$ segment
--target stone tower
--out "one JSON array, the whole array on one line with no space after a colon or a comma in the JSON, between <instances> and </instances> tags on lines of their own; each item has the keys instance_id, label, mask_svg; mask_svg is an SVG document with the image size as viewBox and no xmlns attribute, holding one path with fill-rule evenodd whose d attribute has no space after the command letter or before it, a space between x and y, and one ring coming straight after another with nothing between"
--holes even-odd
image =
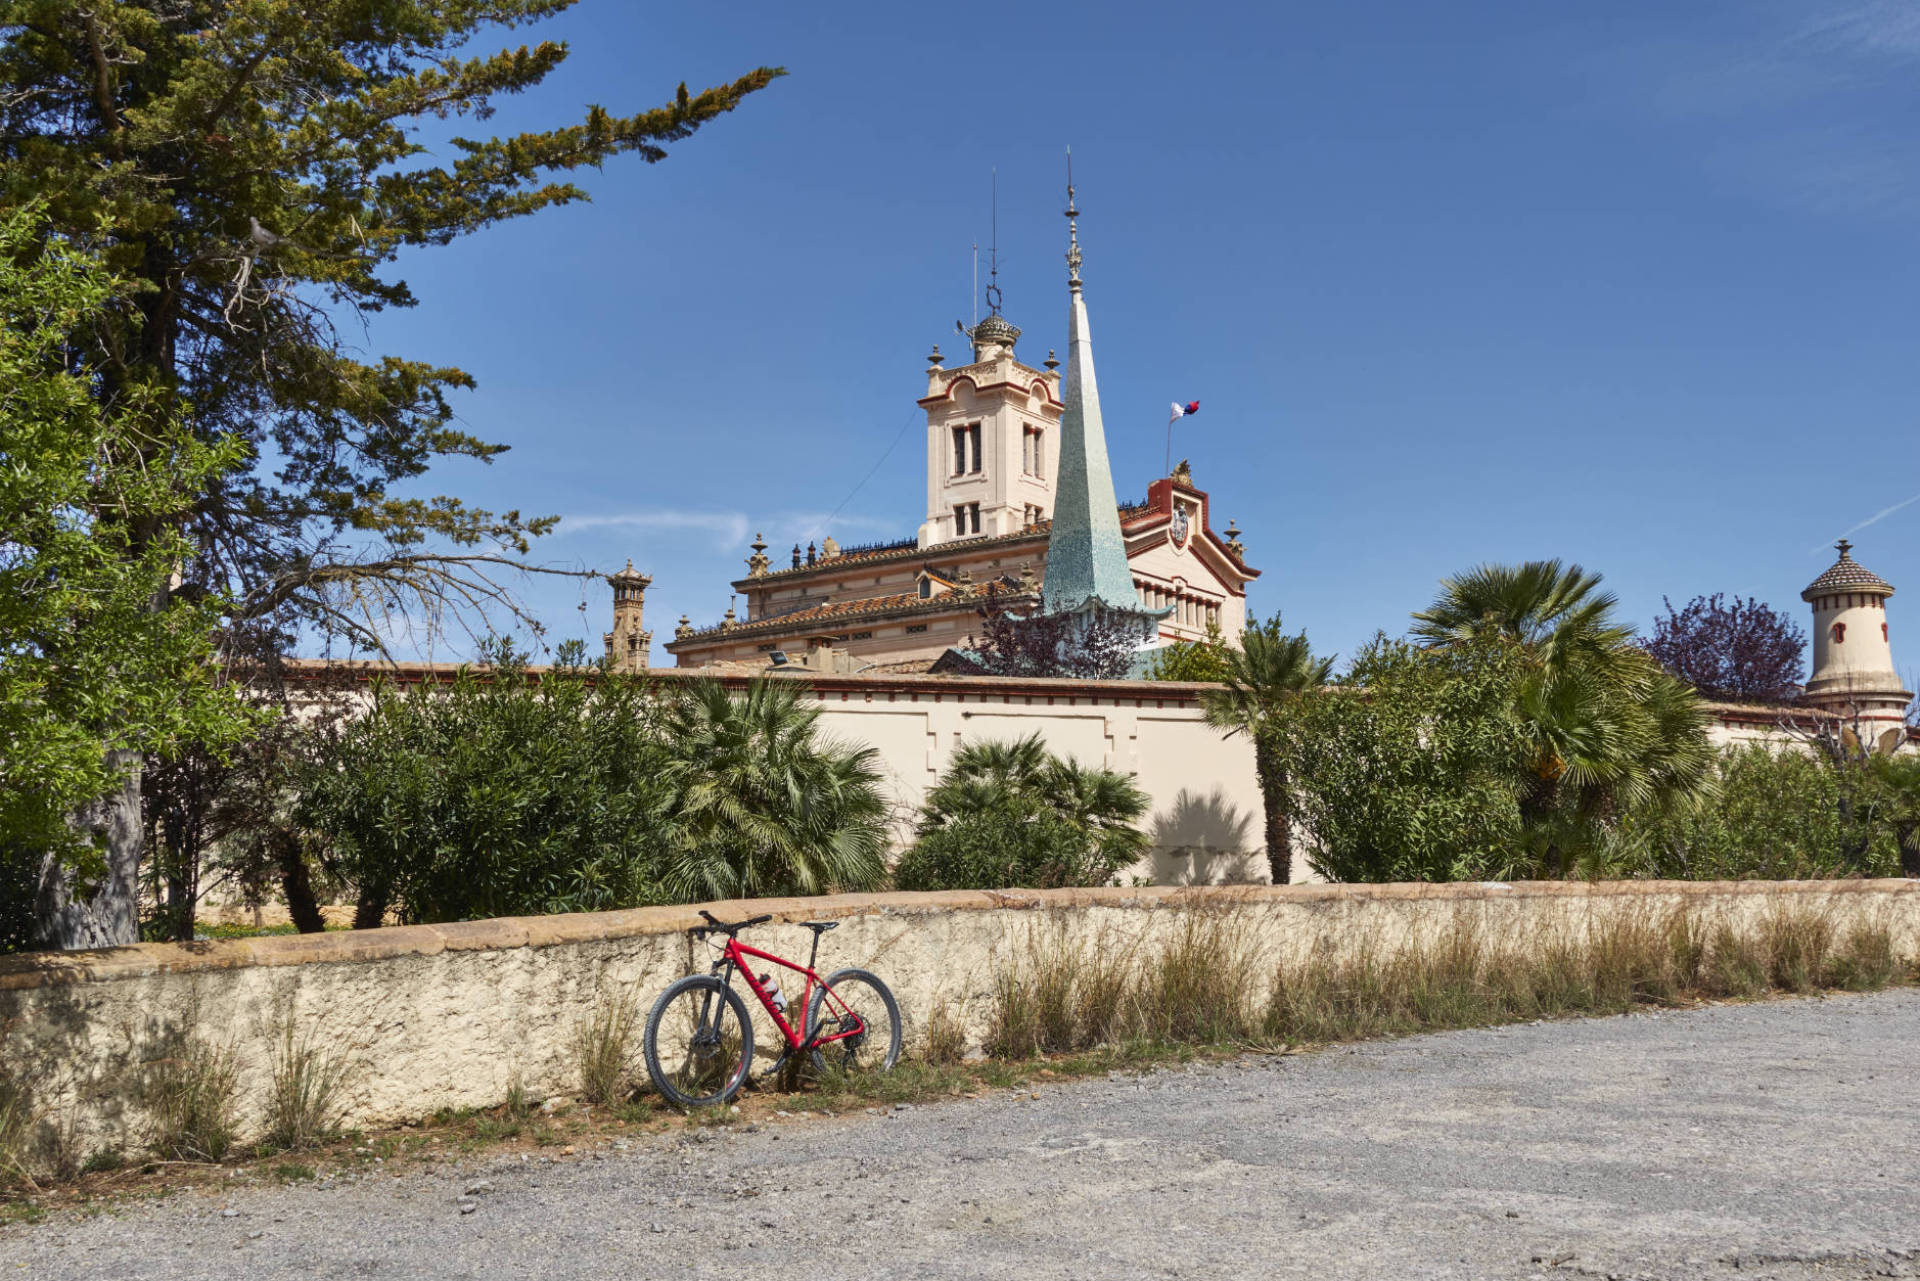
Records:
<instances>
[{"instance_id":1,"label":"stone tower","mask_svg":"<svg viewBox=\"0 0 1920 1281\"><path fill-rule=\"evenodd\" d=\"M1849 718L1890 726L1902 723L1914 695L1903 688L1893 663L1886 614L1886 602L1896 589L1851 558L1851 544L1843 539L1837 544L1839 559L1802 592L1802 599L1811 604L1814 616L1813 671L1801 701Z\"/></svg>"},{"instance_id":2,"label":"stone tower","mask_svg":"<svg viewBox=\"0 0 1920 1281\"><path fill-rule=\"evenodd\" d=\"M651 633L643 627L644 594L651 581L650 577L635 571L630 560L623 571L606 577L613 590L613 630L604 635L607 655L615 671L640 672L649 668Z\"/></svg>"},{"instance_id":3,"label":"stone tower","mask_svg":"<svg viewBox=\"0 0 1920 1281\"><path fill-rule=\"evenodd\" d=\"M929 358L927 395L918 402L927 414L927 510L916 540L922 548L975 536L1009 536L1048 518L1052 513L1058 425L1062 410L1057 363L1050 358L1044 371L1016 360L1015 345L1021 331L1000 315L998 287L989 286L990 314L964 333L973 349L971 362L946 370L937 348Z\"/></svg>"}]
</instances>

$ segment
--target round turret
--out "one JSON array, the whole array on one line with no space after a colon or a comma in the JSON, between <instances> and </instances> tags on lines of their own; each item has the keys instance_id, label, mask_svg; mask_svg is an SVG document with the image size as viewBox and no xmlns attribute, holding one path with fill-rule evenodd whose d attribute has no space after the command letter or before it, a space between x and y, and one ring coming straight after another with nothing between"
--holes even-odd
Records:
<instances>
[{"instance_id":1,"label":"round turret","mask_svg":"<svg viewBox=\"0 0 1920 1281\"><path fill-rule=\"evenodd\" d=\"M1902 720L1913 695L1904 689L1893 663L1885 603L1896 589L1850 557L1851 544L1843 539L1837 545L1839 559L1802 591L1802 598L1812 606L1814 618L1813 667L1802 701L1843 715L1893 723Z\"/></svg>"}]
</instances>

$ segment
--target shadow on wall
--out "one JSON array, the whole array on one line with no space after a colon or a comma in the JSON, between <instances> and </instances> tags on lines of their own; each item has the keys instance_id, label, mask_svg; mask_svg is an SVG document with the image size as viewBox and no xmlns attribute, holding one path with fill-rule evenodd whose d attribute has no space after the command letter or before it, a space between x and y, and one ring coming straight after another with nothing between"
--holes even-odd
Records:
<instances>
[{"instance_id":1,"label":"shadow on wall","mask_svg":"<svg viewBox=\"0 0 1920 1281\"><path fill-rule=\"evenodd\" d=\"M1257 841L1255 816L1230 802L1221 788L1216 787L1204 797L1182 788L1170 808L1154 816L1149 832L1154 848L1150 858L1153 884L1189 885L1266 883L1267 865Z\"/></svg>"}]
</instances>

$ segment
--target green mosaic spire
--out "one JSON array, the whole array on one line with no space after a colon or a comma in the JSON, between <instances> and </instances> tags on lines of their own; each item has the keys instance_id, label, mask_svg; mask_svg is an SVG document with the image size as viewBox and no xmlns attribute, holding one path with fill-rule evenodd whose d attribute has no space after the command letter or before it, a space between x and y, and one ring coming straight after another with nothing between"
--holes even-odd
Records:
<instances>
[{"instance_id":1,"label":"green mosaic spire","mask_svg":"<svg viewBox=\"0 0 1920 1281\"><path fill-rule=\"evenodd\" d=\"M1070 242L1068 254L1070 303L1067 372L1055 491L1042 600L1043 614L1075 613L1093 604L1128 613L1141 611L1120 528L1091 349L1090 335L1079 270L1081 262L1072 185L1068 183Z\"/></svg>"}]
</instances>

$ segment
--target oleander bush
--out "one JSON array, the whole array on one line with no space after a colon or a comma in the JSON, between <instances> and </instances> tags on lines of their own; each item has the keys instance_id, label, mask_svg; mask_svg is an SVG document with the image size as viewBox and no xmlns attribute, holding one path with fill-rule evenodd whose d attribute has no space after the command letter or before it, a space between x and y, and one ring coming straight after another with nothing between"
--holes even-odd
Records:
<instances>
[{"instance_id":1,"label":"oleander bush","mask_svg":"<svg viewBox=\"0 0 1920 1281\"><path fill-rule=\"evenodd\" d=\"M1773 750L1761 745L1749 745L1724 752L1717 764L1716 785L1688 805L1631 811L1623 819L1619 857L1610 869L1612 875L1696 880L1799 879L1900 875L1899 845L1895 828L1881 821L1870 797L1847 795L1853 780L1826 758L1799 750Z\"/></svg>"},{"instance_id":2,"label":"oleander bush","mask_svg":"<svg viewBox=\"0 0 1920 1281\"><path fill-rule=\"evenodd\" d=\"M321 863L356 895L356 927L374 927L390 916L409 923L601 910L665 902L822 893L872 888L883 881L887 808L873 751L840 747L817 733L818 709L802 704L798 686L758 681L737 695L703 681L660 695L641 681L583 664L577 644L538 677L504 646L491 650L489 665L462 669L452 684L379 689L369 714L346 725L300 780L293 821L324 843Z\"/></svg>"}]
</instances>

